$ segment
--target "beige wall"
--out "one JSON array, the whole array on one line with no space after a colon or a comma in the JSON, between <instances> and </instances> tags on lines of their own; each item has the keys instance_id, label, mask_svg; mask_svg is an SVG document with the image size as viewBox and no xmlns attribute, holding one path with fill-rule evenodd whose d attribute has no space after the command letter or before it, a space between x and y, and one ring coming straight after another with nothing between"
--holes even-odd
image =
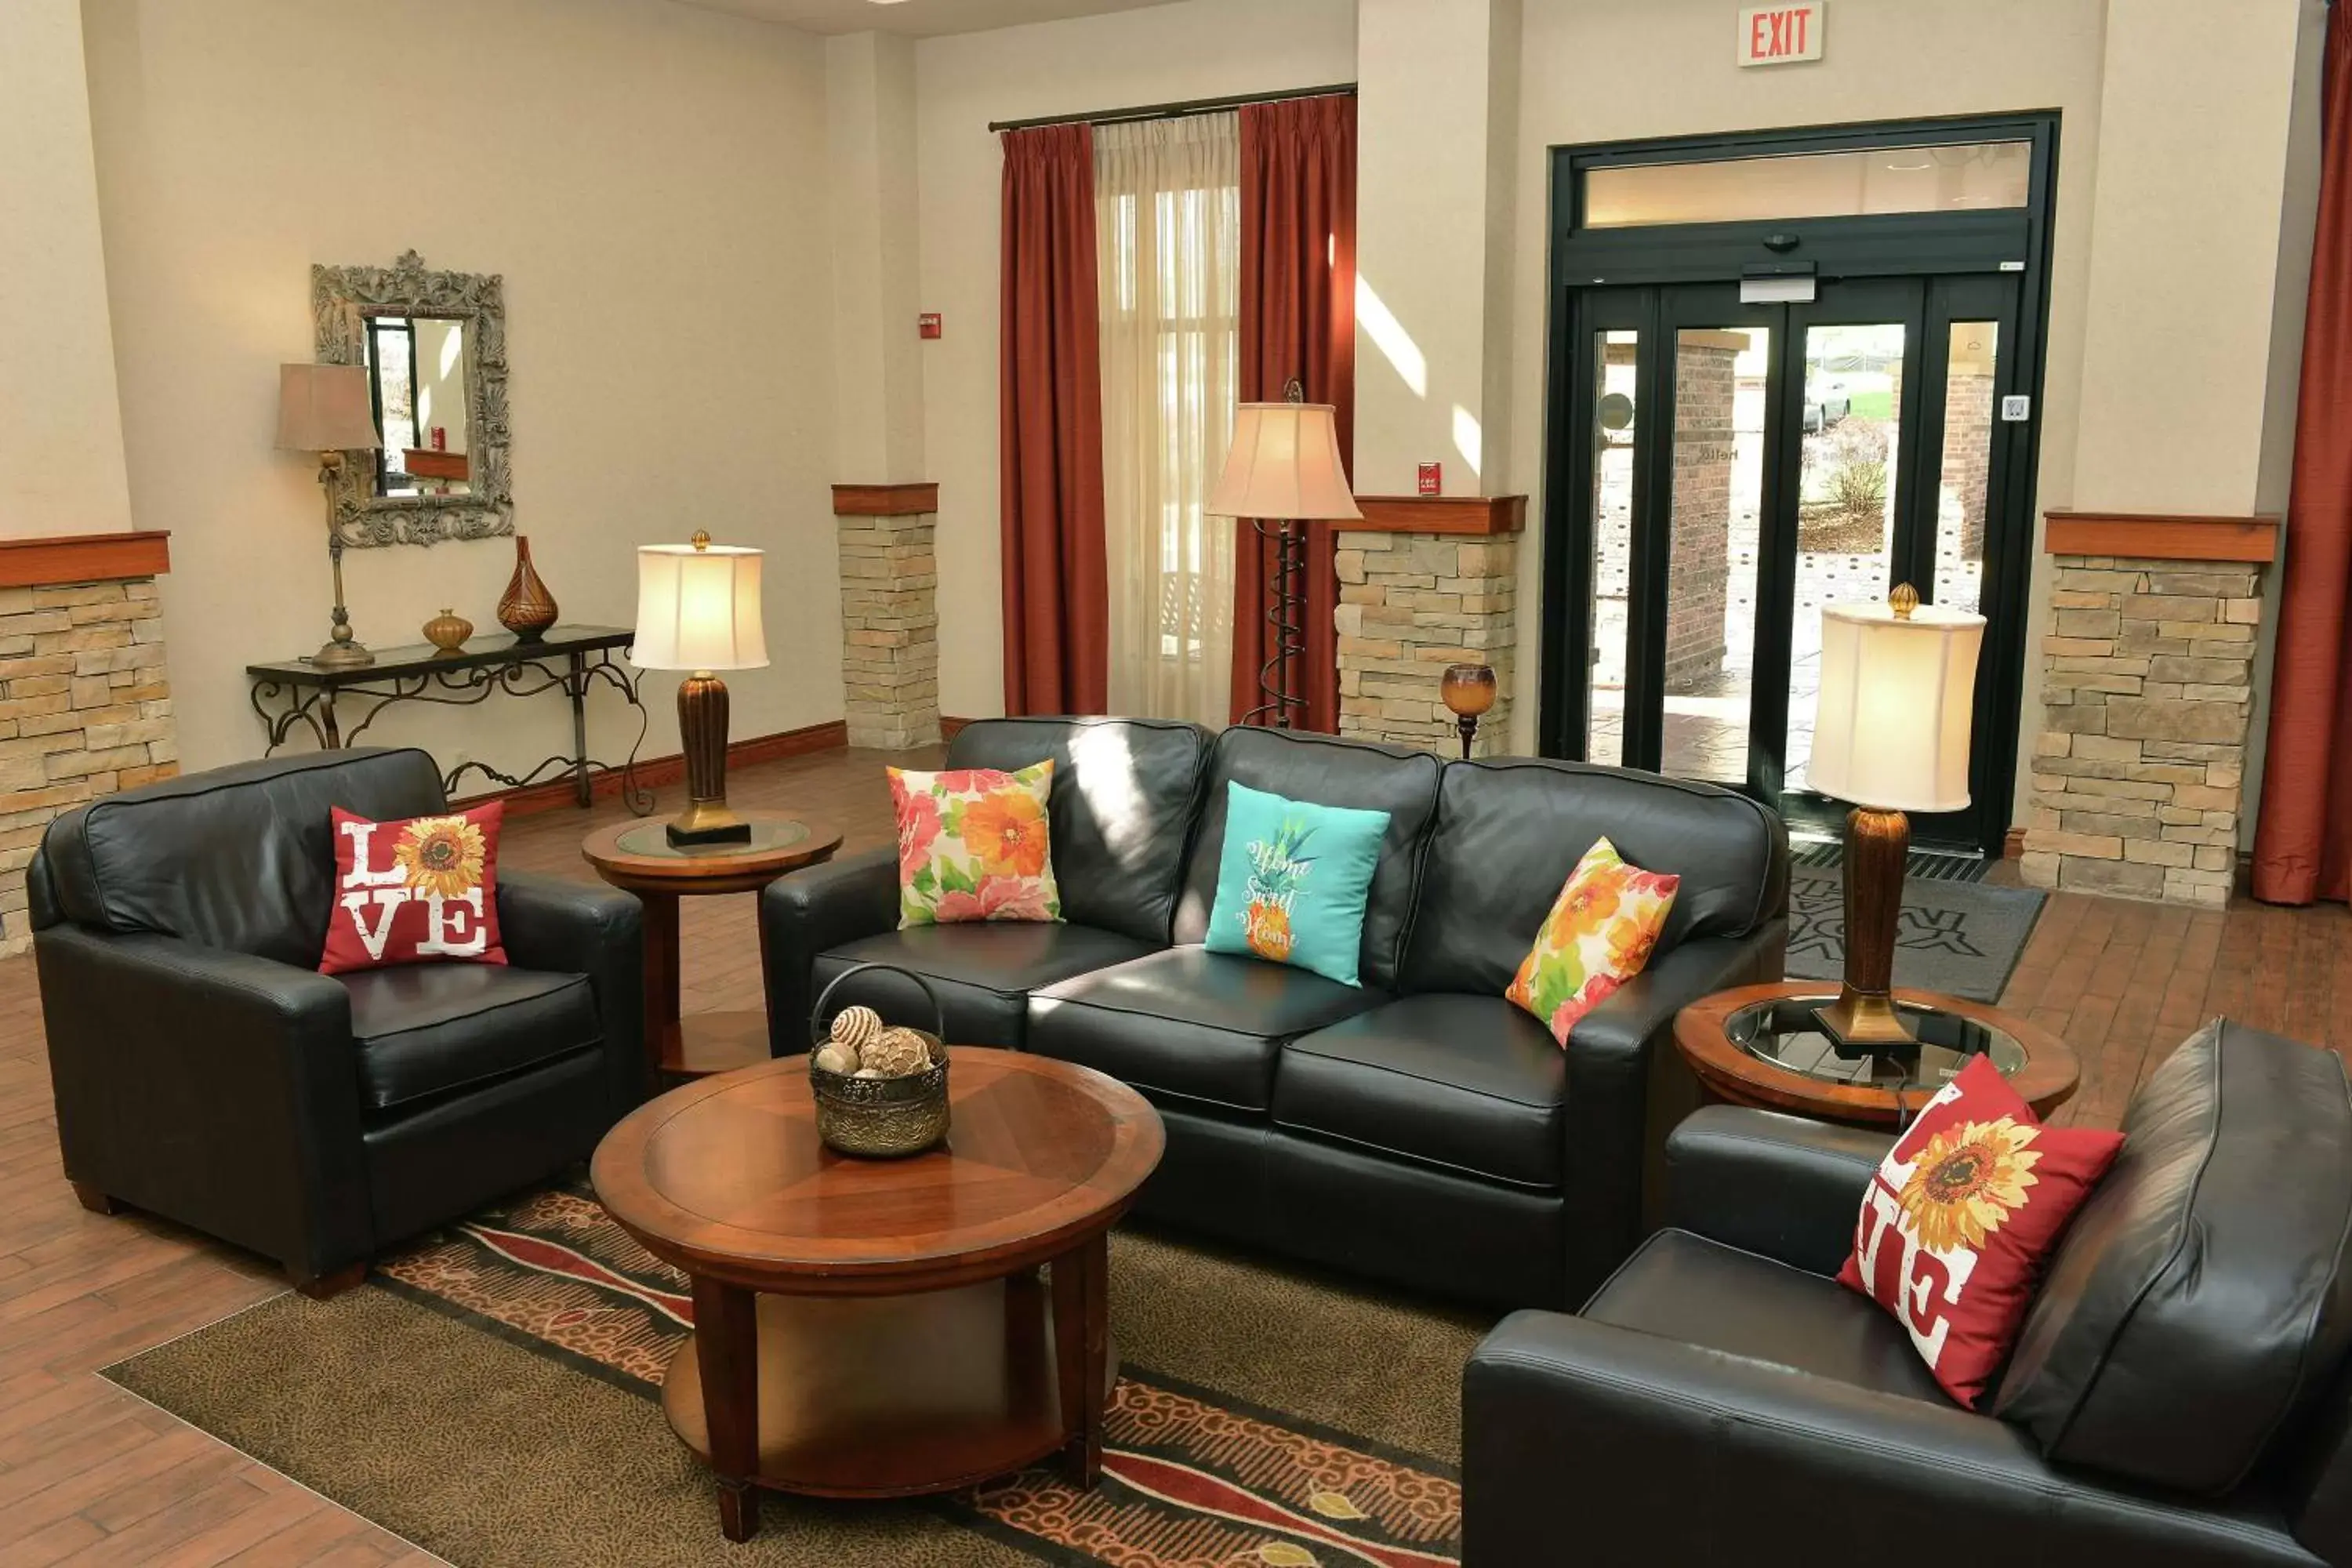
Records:
<instances>
[{"instance_id":1,"label":"beige wall","mask_svg":"<svg viewBox=\"0 0 2352 1568\"><path fill-rule=\"evenodd\" d=\"M870 32L825 39L828 215L832 238L832 314L836 395L834 478L845 484L925 480L922 385L923 342L918 335L920 253L915 150L916 102L913 40L901 35Z\"/></svg>"},{"instance_id":2,"label":"beige wall","mask_svg":"<svg viewBox=\"0 0 2352 1568\"><path fill-rule=\"evenodd\" d=\"M78 0L7 0L0 5L0 538L118 531L131 527L91 145L80 9Z\"/></svg>"},{"instance_id":3,"label":"beige wall","mask_svg":"<svg viewBox=\"0 0 2352 1568\"><path fill-rule=\"evenodd\" d=\"M997 441L1000 150L988 121L1349 81L1355 77L1354 0L1185 0L1179 4L1097 17L923 40L917 47L918 132L922 247L921 309L944 313L943 337L922 346L927 476L940 484L938 536L941 710L962 718L1003 712Z\"/></svg>"},{"instance_id":4,"label":"beige wall","mask_svg":"<svg viewBox=\"0 0 2352 1568\"><path fill-rule=\"evenodd\" d=\"M321 500L309 459L271 450L277 363L313 356L307 280L311 263L385 265L412 247L433 267L503 274L508 311L515 514L567 619L627 625L634 616L635 545L709 531L770 550L769 668L730 677L736 737L758 735L839 717L837 599L827 482L832 436L825 233L822 42L805 34L653 0L418 0L394 12L357 0L88 0L89 77L132 501L141 526L173 531L165 610L184 758L193 770L258 752L261 731L247 703L243 665L316 647L329 603ZM446 604L490 631L514 547L500 540L351 552L345 575L357 631L377 646L417 642L420 625ZM367 738L427 744L446 766L469 754L516 773L571 746L560 700L398 712ZM449 39L464 107L420 112L411 72L369 67L394 36ZM648 674L649 755L676 751L672 676ZM592 749L624 753L634 721L606 696L592 701Z\"/></svg>"}]
</instances>

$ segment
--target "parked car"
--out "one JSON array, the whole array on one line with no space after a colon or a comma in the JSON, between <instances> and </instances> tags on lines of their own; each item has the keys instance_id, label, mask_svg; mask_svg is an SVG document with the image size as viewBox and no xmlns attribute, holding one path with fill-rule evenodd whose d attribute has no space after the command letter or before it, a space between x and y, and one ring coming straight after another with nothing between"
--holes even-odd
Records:
<instances>
[{"instance_id":1,"label":"parked car","mask_svg":"<svg viewBox=\"0 0 2352 1568\"><path fill-rule=\"evenodd\" d=\"M1832 381L1819 398L1807 400L1802 410L1802 433L1819 434L1846 418L1851 411L1851 394L1843 381Z\"/></svg>"}]
</instances>

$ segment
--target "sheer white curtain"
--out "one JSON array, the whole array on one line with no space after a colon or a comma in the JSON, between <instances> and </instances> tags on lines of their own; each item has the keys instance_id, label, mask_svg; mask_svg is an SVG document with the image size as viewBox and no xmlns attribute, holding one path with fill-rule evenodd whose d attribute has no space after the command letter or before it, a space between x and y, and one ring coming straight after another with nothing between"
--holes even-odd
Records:
<instances>
[{"instance_id":1,"label":"sheer white curtain","mask_svg":"<svg viewBox=\"0 0 2352 1568\"><path fill-rule=\"evenodd\" d=\"M1097 127L1095 136L1107 555L1109 582L1109 700L1112 712L1192 720L1222 728L1230 714L1234 520L1203 516L1202 502L1223 465L1235 405L1239 242L1239 121L1223 113Z\"/></svg>"}]
</instances>

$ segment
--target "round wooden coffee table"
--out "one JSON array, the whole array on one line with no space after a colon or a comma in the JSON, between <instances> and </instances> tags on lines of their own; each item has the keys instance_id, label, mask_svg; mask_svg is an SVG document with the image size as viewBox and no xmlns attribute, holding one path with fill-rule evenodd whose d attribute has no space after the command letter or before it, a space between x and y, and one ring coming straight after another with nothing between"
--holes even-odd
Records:
<instances>
[{"instance_id":1,"label":"round wooden coffee table","mask_svg":"<svg viewBox=\"0 0 2352 1568\"><path fill-rule=\"evenodd\" d=\"M1059 1454L1071 1481L1090 1488L1098 1477L1103 1413L1117 1367L1108 1333L1106 1236L1161 1156L1165 1134L1156 1111L1136 1092L1093 1070L1040 1057L961 1046L950 1048L950 1133L940 1148L898 1161L835 1155L817 1140L805 1057L782 1058L682 1087L638 1109L610 1131L593 1157L594 1191L610 1214L648 1249L691 1277L697 1330L669 1364L663 1402L673 1429L717 1474L722 1531L735 1542L757 1530L757 1486L830 1497L889 1497L957 1489Z\"/></svg>"},{"instance_id":2,"label":"round wooden coffee table","mask_svg":"<svg viewBox=\"0 0 2352 1568\"><path fill-rule=\"evenodd\" d=\"M636 895L645 908L645 997L646 1052L658 1086L677 1078L712 1074L768 1060L772 1055L765 1011L710 1012L680 1016L679 899L758 891L790 870L831 859L843 836L829 825L779 811L741 810L753 831L749 843L671 846L666 835L667 817L625 821L597 829L583 842L583 854L604 880Z\"/></svg>"},{"instance_id":3,"label":"round wooden coffee table","mask_svg":"<svg viewBox=\"0 0 2352 1568\"><path fill-rule=\"evenodd\" d=\"M2074 1093L2080 1078L2077 1058L2064 1041L2044 1028L1986 1005L1932 992L1901 989L1893 992L1898 1012L1920 1037L1916 1050L1841 1054L1831 1038L1812 1026L1811 1010L1836 1000L1835 982L1793 980L1720 991L1680 1010L1674 1024L1676 1047L1705 1089L1721 1100L1858 1126L1899 1128L1974 1054L1989 1055L2013 1089L2045 1120Z\"/></svg>"}]
</instances>

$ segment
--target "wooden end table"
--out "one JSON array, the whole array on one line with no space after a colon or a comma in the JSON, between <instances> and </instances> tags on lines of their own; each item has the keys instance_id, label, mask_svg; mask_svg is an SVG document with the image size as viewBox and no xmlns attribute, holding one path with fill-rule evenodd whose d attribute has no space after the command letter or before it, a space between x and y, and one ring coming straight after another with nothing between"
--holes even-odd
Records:
<instances>
[{"instance_id":1,"label":"wooden end table","mask_svg":"<svg viewBox=\"0 0 2352 1568\"><path fill-rule=\"evenodd\" d=\"M1134 1091L1100 1073L1050 1058L962 1046L950 1048L951 1129L940 1147L901 1160L862 1160L831 1152L817 1137L805 1057L787 1058L677 1089L631 1113L597 1147L591 1170L599 1201L645 1247L690 1276L697 1328L667 1369L662 1402L674 1431L717 1472L722 1531L739 1542L757 1531L757 1487L841 1498L884 1498L958 1489L1058 1454L1073 1484L1091 1489L1099 1476L1103 1414L1118 1365L1108 1334L1106 1236L1161 1157L1165 1133L1156 1111Z\"/></svg>"},{"instance_id":2,"label":"wooden end table","mask_svg":"<svg viewBox=\"0 0 2352 1568\"><path fill-rule=\"evenodd\" d=\"M780 811L739 811L753 828L750 843L672 847L666 837L667 818L614 824L587 836L582 854L606 882L637 895L645 907L645 997L646 1049L658 1083L726 1071L772 1058L765 1011L680 1014L679 899L758 891L788 871L831 859L843 839L838 829ZM762 926L762 970L766 959Z\"/></svg>"},{"instance_id":3,"label":"wooden end table","mask_svg":"<svg viewBox=\"0 0 2352 1568\"><path fill-rule=\"evenodd\" d=\"M1796 980L1741 987L1715 994L1680 1010L1675 1021L1675 1046L1706 1090L1723 1100L1864 1127L1900 1128L1975 1054L1989 1054L2011 1086L2044 1120L2073 1096L2080 1081L2077 1058L2063 1040L2044 1028L1986 1005L1932 992L1899 988L1894 993L1898 1012L1921 1037L1917 1051L1843 1056L1811 1023L1811 1010L1836 999L1835 982Z\"/></svg>"}]
</instances>

